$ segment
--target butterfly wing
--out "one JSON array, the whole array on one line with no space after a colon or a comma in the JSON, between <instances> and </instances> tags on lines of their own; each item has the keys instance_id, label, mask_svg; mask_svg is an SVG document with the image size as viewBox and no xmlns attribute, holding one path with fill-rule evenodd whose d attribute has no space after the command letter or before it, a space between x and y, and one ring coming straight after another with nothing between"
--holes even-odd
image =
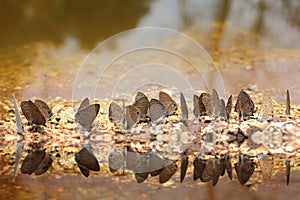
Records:
<instances>
[{"instance_id":1,"label":"butterfly wing","mask_svg":"<svg viewBox=\"0 0 300 200\"><path fill-rule=\"evenodd\" d=\"M194 110L193 111L195 118L199 118L200 116L200 110L199 101L199 97L198 96L194 94L193 97L193 102Z\"/></svg>"},{"instance_id":2,"label":"butterfly wing","mask_svg":"<svg viewBox=\"0 0 300 200\"><path fill-rule=\"evenodd\" d=\"M149 103L150 104L148 99L143 93L143 95L139 95L140 94L138 93L135 99L135 103L132 105L136 107L140 110L140 118L144 120L145 118L146 120L146 116L148 113L149 107ZM138 95L140 96L138 98Z\"/></svg>"},{"instance_id":3,"label":"butterfly wing","mask_svg":"<svg viewBox=\"0 0 300 200\"><path fill-rule=\"evenodd\" d=\"M285 162L286 170L286 184L289 185L290 179L290 160L286 160Z\"/></svg>"},{"instance_id":4,"label":"butterfly wing","mask_svg":"<svg viewBox=\"0 0 300 200\"><path fill-rule=\"evenodd\" d=\"M21 109L23 114L30 124L31 123L32 123L31 111L29 103L29 101L22 101L21 104Z\"/></svg>"},{"instance_id":5,"label":"butterfly wing","mask_svg":"<svg viewBox=\"0 0 300 200\"><path fill-rule=\"evenodd\" d=\"M263 94L261 110L260 115L261 115L266 119L272 119L274 115L274 106L270 95L269 92L265 91Z\"/></svg>"},{"instance_id":6,"label":"butterfly wing","mask_svg":"<svg viewBox=\"0 0 300 200\"><path fill-rule=\"evenodd\" d=\"M202 93L199 98L200 115L205 115L203 114L210 115L212 114L212 112L211 95L207 93Z\"/></svg>"},{"instance_id":7,"label":"butterfly wing","mask_svg":"<svg viewBox=\"0 0 300 200\"><path fill-rule=\"evenodd\" d=\"M79 110L89 105L90 103L89 104L89 99L87 96L81 103L79 106L78 110Z\"/></svg>"},{"instance_id":8,"label":"butterfly wing","mask_svg":"<svg viewBox=\"0 0 300 200\"><path fill-rule=\"evenodd\" d=\"M15 179L16 178L19 164L20 160L21 159L24 148L24 143L18 142L16 148L16 155L14 168L13 183Z\"/></svg>"},{"instance_id":9,"label":"butterfly wing","mask_svg":"<svg viewBox=\"0 0 300 200\"><path fill-rule=\"evenodd\" d=\"M51 166L53 161L49 155L47 154L46 154L36 170L34 172L35 175L41 175L45 173Z\"/></svg>"},{"instance_id":10,"label":"butterfly wing","mask_svg":"<svg viewBox=\"0 0 300 200\"><path fill-rule=\"evenodd\" d=\"M137 107L133 106L127 106L126 108L126 112L125 116L127 124L127 128L129 129L133 127L139 120L140 116L140 111Z\"/></svg>"},{"instance_id":11,"label":"butterfly wing","mask_svg":"<svg viewBox=\"0 0 300 200\"><path fill-rule=\"evenodd\" d=\"M216 117L220 116L221 108L221 102L218 94L216 90L214 89L212 90L211 101L212 111L212 115Z\"/></svg>"},{"instance_id":12,"label":"butterfly wing","mask_svg":"<svg viewBox=\"0 0 300 200\"><path fill-rule=\"evenodd\" d=\"M47 120L50 119L53 114L51 108L43 101L39 99L36 99L34 102L34 103L44 117L46 121Z\"/></svg>"},{"instance_id":13,"label":"butterfly wing","mask_svg":"<svg viewBox=\"0 0 300 200\"><path fill-rule=\"evenodd\" d=\"M159 100L164 106L166 110L166 114L169 116L170 115L176 114L176 112L178 108L177 103L166 93L162 91L159 94Z\"/></svg>"},{"instance_id":14,"label":"butterfly wing","mask_svg":"<svg viewBox=\"0 0 300 200\"><path fill-rule=\"evenodd\" d=\"M151 99L150 103L149 114L152 122L157 120L164 116L166 113L165 107L164 106L159 100L155 99Z\"/></svg>"},{"instance_id":15,"label":"butterfly wing","mask_svg":"<svg viewBox=\"0 0 300 200\"><path fill-rule=\"evenodd\" d=\"M123 127L125 116L123 109L116 103L114 102L112 102L109 107L109 120L115 124L115 125L119 127Z\"/></svg>"},{"instance_id":16,"label":"butterfly wing","mask_svg":"<svg viewBox=\"0 0 300 200\"><path fill-rule=\"evenodd\" d=\"M156 176L160 174L164 167L164 160L156 154L152 153L151 152L149 159L149 167L150 175L152 176Z\"/></svg>"},{"instance_id":17,"label":"butterfly wing","mask_svg":"<svg viewBox=\"0 0 300 200\"><path fill-rule=\"evenodd\" d=\"M188 118L188 110L186 101L184 96L181 92L180 94L180 98L181 108L181 119L182 121L186 121Z\"/></svg>"},{"instance_id":18,"label":"butterfly wing","mask_svg":"<svg viewBox=\"0 0 300 200\"><path fill-rule=\"evenodd\" d=\"M36 151L29 152L27 156L25 158L22 164L21 169L21 173L23 174L27 174L31 175L38 167L44 158L46 154L44 150L34 150Z\"/></svg>"},{"instance_id":19,"label":"butterfly wing","mask_svg":"<svg viewBox=\"0 0 300 200\"><path fill-rule=\"evenodd\" d=\"M118 171L124 164L125 160L125 156L123 151L121 150L117 150L119 151L115 151L111 153L110 153L108 161L109 161L109 168L112 173L114 173Z\"/></svg>"},{"instance_id":20,"label":"butterfly wing","mask_svg":"<svg viewBox=\"0 0 300 200\"><path fill-rule=\"evenodd\" d=\"M17 103L17 101L14 94L13 95L13 99L14 107L15 115L16 125L15 129L18 133L22 133L25 132L23 123L22 122L22 121L19 111Z\"/></svg>"},{"instance_id":21,"label":"butterfly wing","mask_svg":"<svg viewBox=\"0 0 300 200\"><path fill-rule=\"evenodd\" d=\"M93 122L96 118L100 109L100 104L91 104L79 110L78 111L75 115L75 121L76 121L84 128L90 129Z\"/></svg>"},{"instance_id":22,"label":"butterfly wing","mask_svg":"<svg viewBox=\"0 0 300 200\"><path fill-rule=\"evenodd\" d=\"M182 155L181 160L181 165L180 178L180 182L183 182L184 178L185 178L188 166L188 156L186 155Z\"/></svg>"},{"instance_id":23,"label":"butterfly wing","mask_svg":"<svg viewBox=\"0 0 300 200\"><path fill-rule=\"evenodd\" d=\"M168 165L164 167L164 168L159 175L159 183L163 184L164 183L165 183L172 178L172 177L176 172L178 168L176 163L174 162L173 162Z\"/></svg>"},{"instance_id":24,"label":"butterfly wing","mask_svg":"<svg viewBox=\"0 0 300 200\"><path fill-rule=\"evenodd\" d=\"M232 105L232 96L231 94L227 101L226 108L226 117L228 121L231 115Z\"/></svg>"},{"instance_id":25,"label":"butterfly wing","mask_svg":"<svg viewBox=\"0 0 300 200\"><path fill-rule=\"evenodd\" d=\"M286 93L286 108L285 113L286 115L290 115L290 97L289 90L287 90Z\"/></svg>"},{"instance_id":26,"label":"butterfly wing","mask_svg":"<svg viewBox=\"0 0 300 200\"><path fill-rule=\"evenodd\" d=\"M79 152L75 154L75 160L78 165L92 171L100 171L100 167L98 161L93 153L86 148L84 146Z\"/></svg>"}]
</instances>

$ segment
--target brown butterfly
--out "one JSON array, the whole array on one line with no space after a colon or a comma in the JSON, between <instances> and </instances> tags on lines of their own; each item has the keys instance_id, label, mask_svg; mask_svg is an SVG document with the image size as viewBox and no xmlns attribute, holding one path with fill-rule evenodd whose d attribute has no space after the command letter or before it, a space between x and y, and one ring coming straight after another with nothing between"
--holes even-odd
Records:
<instances>
[{"instance_id":1,"label":"brown butterfly","mask_svg":"<svg viewBox=\"0 0 300 200\"><path fill-rule=\"evenodd\" d=\"M232 96L231 94L227 101L226 108L226 119L229 120L231 115L232 105Z\"/></svg>"},{"instance_id":2,"label":"brown butterfly","mask_svg":"<svg viewBox=\"0 0 300 200\"><path fill-rule=\"evenodd\" d=\"M199 98L199 104L200 112L200 116L207 115L211 115L212 113L211 95L207 93L202 93Z\"/></svg>"},{"instance_id":3,"label":"brown butterfly","mask_svg":"<svg viewBox=\"0 0 300 200\"><path fill-rule=\"evenodd\" d=\"M254 160L252 160L246 156L243 156L239 155L239 158L238 163L235 163L235 170L239 181L241 185L245 184L250 178L252 175L254 171L255 165L253 161Z\"/></svg>"},{"instance_id":4,"label":"brown butterfly","mask_svg":"<svg viewBox=\"0 0 300 200\"><path fill-rule=\"evenodd\" d=\"M34 103L30 100L21 102L21 109L25 117L31 125L32 124L39 125L44 125L45 127L46 120L50 119L50 118L52 115L52 111L46 103L41 100L37 99Z\"/></svg>"},{"instance_id":5,"label":"brown butterfly","mask_svg":"<svg viewBox=\"0 0 300 200\"><path fill-rule=\"evenodd\" d=\"M180 98L181 108L181 121L184 123L186 123L186 121L188 118L188 110L186 101L184 96L181 92L180 94Z\"/></svg>"},{"instance_id":6,"label":"brown butterfly","mask_svg":"<svg viewBox=\"0 0 300 200\"><path fill-rule=\"evenodd\" d=\"M286 93L286 108L285 113L286 115L290 115L290 97L289 90L287 90Z\"/></svg>"},{"instance_id":7,"label":"brown butterfly","mask_svg":"<svg viewBox=\"0 0 300 200\"><path fill-rule=\"evenodd\" d=\"M198 96L194 94L193 97L193 107L194 105L193 113L195 117L195 118L199 118L200 116L200 112L199 97Z\"/></svg>"},{"instance_id":8,"label":"brown butterfly","mask_svg":"<svg viewBox=\"0 0 300 200\"><path fill-rule=\"evenodd\" d=\"M218 117L220 116L221 108L221 102L218 94L216 90L214 88L212 91L211 98L212 114L214 117Z\"/></svg>"},{"instance_id":9,"label":"brown butterfly","mask_svg":"<svg viewBox=\"0 0 300 200\"><path fill-rule=\"evenodd\" d=\"M168 116L176 114L177 109L178 109L177 103L166 93L162 91L159 94L159 100L164 106L166 110L166 113Z\"/></svg>"},{"instance_id":10,"label":"brown butterfly","mask_svg":"<svg viewBox=\"0 0 300 200\"><path fill-rule=\"evenodd\" d=\"M241 90L238 96L237 103L236 101L235 108L235 112L238 112L239 116L239 119L249 116L253 116L253 115L255 108L254 104L249 95L243 90Z\"/></svg>"},{"instance_id":11,"label":"brown butterfly","mask_svg":"<svg viewBox=\"0 0 300 200\"><path fill-rule=\"evenodd\" d=\"M119 128L125 127L125 114L123 110L117 103L113 102L112 102L109 107L109 119L112 123Z\"/></svg>"},{"instance_id":12,"label":"brown butterfly","mask_svg":"<svg viewBox=\"0 0 300 200\"><path fill-rule=\"evenodd\" d=\"M140 109L132 105L130 105L126 107L125 117L126 121L126 125L127 129L130 129L131 128L139 121L140 117Z\"/></svg>"},{"instance_id":13,"label":"brown butterfly","mask_svg":"<svg viewBox=\"0 0 300 200\"><path fill-rule=\"evenodd\" d=\"M270 92L265 91L263 94L262 103L260 114L264 119L272 119L274 115L274 108L271 97L269 93Z\"/></svg>"},{"instance_id":14,"label":"brown butterfly","mask_svg":"<svg viewBox=\"0 0 300 200\"><path fill-rule=\"evenodd\" d=\"M95 156L91 150L85 147L83 147L79 152L75 154L75 160L82 174L86 177L90 176L89 175L89 171L100 171L100 167L98 161Z\"/></svg>"},{"instance_id":15,"label":"brown butterfly","mask_svg":"<svg viewBox=\"0 0 300 200\"><path fill-rule=\"evenodd\" d=\"M75 115L75 121L79 123L84 129L91 130L92 126L92 124L96 118L100 109L100 104L89 104L89 99L87 98L85 98L80 105L78 110Z\"/></svg>"},{"instance_id":16,"label":"brown butterfly","mask_svg":"<svg viewBox=\"0 0 300 200\"><path fill-rule=\"evenodd\" d=\"M226 107L224 99L222 99L220 100L221 104L220 113L220 117L222 117L222 118L227 120L226 111Z\"/></svg>"},{"instance_id":17,"label":"brown butterfly","mask_svg":"<svg viewBox=\"0 0 300 200\"><path fill-rule=\"evenodd\" d=\"M165 183L171 179L172 177L176 172L178 168L177 164L174 162L169 163L171 164L166 165L159 175L159 183L163 184L164 183Z\"/></svg>"},{"instance_id":18,"label":"brown butterfly","mask_svg":"<svg viewBox=\"0 0 300 200\"><path fill-rule=\"evenodd\" d=\"M147 96L141 92L137 92L137 94L135 98L135 101L133 105L139 109L140 111L140 119L142 120L146 120L146 116L147 116L150 104L150 103Z\"/></svg>"},{"instance_id":19,"label":"brown butterfly","mask_svg":"<svg viewBox=\"0 0 300 200\"><path fill-rule=\"evenodd\" d=\"M149 115L152 122L159 121L159 119L163 118L166 114L166 110L165 107L159 100L155 99L152 99L150 100Z\"/></svg>"},{"instance_id":20,"label":"brown butterfly","mask_svg":"<svg viewBox=\"0 0 300 200\"><path fill-rule=\"evenodd\" d=\"M286 170L286 184L289 185L290 179L290 160L286 160L285 162Z\"/></svg>"}]
</instances>

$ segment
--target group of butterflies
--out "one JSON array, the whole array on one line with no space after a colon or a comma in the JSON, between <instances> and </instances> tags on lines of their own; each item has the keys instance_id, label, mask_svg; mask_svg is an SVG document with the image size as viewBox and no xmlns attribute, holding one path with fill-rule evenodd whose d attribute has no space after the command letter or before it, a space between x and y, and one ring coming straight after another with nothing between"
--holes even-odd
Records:
<instances>
[{"instance_id":1,"label":"group of butterflies","mask_svg":"<svg viewBox=\"0 0 300 200\"><path fill-rule=\"evenodd\" d=\"M137 92L133 105L130 105L121 107L116 102L112 102L109 106L109 119L116 127L120 128L129 129L139 122L158 122L162 119L167 116L175 115L178 108L177 104L167 92L160 91L159 94L159 99L152 98L150 101L146 95L141 92ZM232 94L228 99L226 105L224 99L220 98L216 90L214 88L211 94L203 92L200 96L194 95L193 98L193 113L196 118L205 115L220 117L226 120L230 118L232 107ZM46 121L50 119L53 114L51 109L43 100L36 99L34 102L30 100L21 102L21 109L29 124L40 125L46 126ZM81 103L75 115L75 121L79 123L85 130L91 130L92 124L98 115L100 108L100 104L96 103L90 104L89 99L85 98ZM243 90L241 90L238 96L234 109L238 114L240 120L252 116L255 111L255 106L249 95ZM261 119L268 119L273 117L274 111L272 100L268 92L265 92L263 96L261 111L259 117ZM181 118L182 123L187 121L189 112L184 95L180 92ZM287 89L286 98L287 98L286 113L288 116L290 113L289 91ZM20 117L16 119L17 127L21 127L19 131L24 132L23 124ZM14 96L15 111L18 109L16 101Z\"/></svg>"}]
</instances>

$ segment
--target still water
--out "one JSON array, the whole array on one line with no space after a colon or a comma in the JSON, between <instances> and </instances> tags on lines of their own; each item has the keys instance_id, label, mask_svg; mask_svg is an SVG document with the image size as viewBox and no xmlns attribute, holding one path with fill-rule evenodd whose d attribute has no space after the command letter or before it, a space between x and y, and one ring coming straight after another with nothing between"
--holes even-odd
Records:
<instances>
[{"instance_id":1,"label":"still water","mask_svg":"<svg viewBox=\"0 0 300 200\"><path fill-rule=\"evenodd\" d=\"M163 185L159 184L157 177L150 177L143 183L137 183L133 174L129 172L113 174L108 170L107 156L117 147L123 148L124 144L111 136L114 132L107 127L108 103L113 99L131 100L137 91L143 91L148 95L157 98L156 90L168 89L179 103L179 93L183 92L187 99L188 106L192 106L192 95L201 91L209 91L213 88L217 89L221 97L226 99L233 93L235 101L240 88L247 89L256 104L261 104L260 92L266 89L270 92L279 116L285 101L285 92L289 88L294 115L291 122L293 126L298 127L299 109L295 106L300 104L299 76L300 72L300 3L295 0L262 0L258 1L218 0L179 0L79 1L81 2L55 0L50 2L30 1L13 1L5 0L1 2L0 25L3 29L0 33L0 95L1 143L0 182L1 198L8 199L30 198L57 199L125 199L140 198L161 199L165 198L184 199L227 199L281 199L286 198L295 199L299 192L299 156L299 147L286 154L279 151L256 147L251 156L258 164L258 157L253 154L273 152L275 161L274 172L270 181L263 180L261 176L261 167L257 167L247 186L241 186L235 174L232 182L225 174L214 188L210 182L193 181L193 164L191 159L185 181L180 183L179 173L181 165L179 160L177 172L172 180ZM12 182L15 154L15 146L19 137L14 133L12 92L19 102L37 98L48 101L55 115L46 129L47 135L35 135L24 139L29 144L47 141L41 146L51 153L53 163L48 172L40 176L20 174L20 168L15 183ZM86 96L101 101L100 118L94 134L97 152L95 155L99 161L101 168L100 172L92 172L88 178L82 177L74 159L74 154L78 152L83 141L74 125L72 100L78 102ZM292 167L291 182L287 187L284 161L291 158ZM176 148L179 144L170 142L175 155L160 155L174 160L181 159ZM122 141L141 141L142 137L127 138L122 135ZM27 144L21 160L23 161L31 146ZM237 156L233 159L232 164L239 162ZM212 159L215 154L211 154L207 159ZM227 151L223 150L220 154L225 155ZM241 153L247 152L247 146ZM299 136L296 128L295 135Z\"/></svg>"}]
</instances>

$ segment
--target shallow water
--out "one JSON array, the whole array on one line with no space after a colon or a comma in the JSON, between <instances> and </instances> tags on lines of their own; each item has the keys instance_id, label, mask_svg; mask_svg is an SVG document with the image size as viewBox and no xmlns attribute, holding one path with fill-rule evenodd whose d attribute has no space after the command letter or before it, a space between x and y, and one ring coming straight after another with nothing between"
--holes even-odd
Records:
<instances>
[{"instance_id":1,"label":"shallow water","mask_svg":"<svg viewBox=\"0 0 300 200\"><path fill-rule=\"evenodd\" d=\"M6 30L0 32L0 110L1 128L12 131L12 125L8 126L6 122L12 119L11 94L14 93L19 101L30 99L34 97L57 103L78 101L87 96L106 102L112 99L122 99L131 100L138 89L152 95L154 86L158 90L166 88L173 92L175 98L179 99L179 92L183 91L191 105L192 93L217 88L221 97L227 97L231 94L237 95L241 88L250 88L254 93L268 89L273 99L284 105L286 88L290 90L292 104L300 105L299 75L300 71L300 4L297 0L276 1L266 0L257 2L233 0L219 1L149 0L145 1L133 0L122 2L117 0L96 2L78 2L68 1L34 2L30 1L18 2L6 0L1 3L0 26ZM294 169L290 187L285 185L284 170L275 175L270 184L266 183L247 187L240 186L237 180L229 182L227 177L221 179L216 188L200 182L194 183L189 172L187 183L180 184L178 172L173 184L162 186L153 179L138 185L132 176L113 176L106 172L94 175L85 180L77 171L58 172L53 170L40 177L18 175L16 183L11 183L13 164L12 154L0 162L0 168L5 169L1 176L1 193L5 197L13 199L22 197L26 199L32 197L50 199L69 199L74 196L78 199L83 197L124 199L125 198L142 198L159 199L172 196L176 199L181 195L187 199L203 196L203 199L222 199L223 195L233 198L238 198L246 196L250 199L287 198L293 199L299 192L299 171ZM2 138L1 152L8 150L13 151L15 140L9 143L9 148L4 147L5 142ZM127 30L144 27L162 27L149 29ZM260 103L260 98L255 98L255 103ZM103 115L108 114L105 106ZM278 191L274 197L271 191ZM53 191L57 191L57 196L53 196ZM236 188L241 191L235 193ZM203 47L196 45L195 41ZM128 187L132 188L129 193Z\"/></svg>"}]
</instances>

